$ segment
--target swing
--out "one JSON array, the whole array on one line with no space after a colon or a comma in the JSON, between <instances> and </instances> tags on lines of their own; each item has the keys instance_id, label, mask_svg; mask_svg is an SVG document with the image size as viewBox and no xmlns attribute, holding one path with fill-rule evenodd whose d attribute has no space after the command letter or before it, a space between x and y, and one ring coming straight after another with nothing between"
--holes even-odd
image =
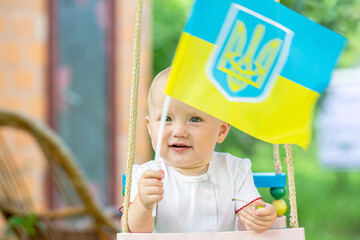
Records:
<instances>
[{"instance_id":1,"label":"swing","mask_svg":"<svg viewBox=\"0 0 360 240\"><path fill-rule=\"evenodd\" d=\"M132 75L130 108L129 125L128 145L126 179L125 198L123 208L124 228L121 233L117 233L117 240L141 240L145 239L154 240L163 240L196 239L200 240L235 239L259 240L266 239L271 239L286 240L290 239L299 240L305 239L304 228L299 228L298 224L295 187L292 154L291 145L285 143L287 171L289 192L290 208L290 228L274 229L268 230L262 233L258 233L251 231L218 232L198 233L129 233L128 222L128 211L130 203L130 193L132 177L132 167L134 163L135 147L136 118L138 81L139 77L140 49L141 29L142 0L137 0L136 9L135 31ZM274 157L276 173L272 174L274 179L285 175L281 173L281 165L279 155L279 145L274 143ZM275 180L275 185L271 184L266 184L261 180L268 175L260 173L254 175L254 182L257 187L284 187L285 185L276 186L279 181ZM279 0L274 0L278 2Z\"/></svg>"}]
</instances>

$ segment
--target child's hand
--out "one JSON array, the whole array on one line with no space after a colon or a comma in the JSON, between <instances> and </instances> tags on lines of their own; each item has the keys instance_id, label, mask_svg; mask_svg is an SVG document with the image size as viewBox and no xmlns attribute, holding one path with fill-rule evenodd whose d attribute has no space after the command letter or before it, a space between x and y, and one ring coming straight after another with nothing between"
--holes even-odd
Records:
<instances>
[{"instance_id":1,"label":"child's hand","mask_svg":"<svg viewBox=\"0 0 360 240\"><path fill-rule=\"evenodd\" d=\"M146 209L150 209L155 205L153 204L157 203L162 200L164 191L163 189L163 185L161 181L164 177L164 173L163 170L156 171L150 170L148 170L144 172L144 173L141 177L138 183L138 196L141 203Z\"/></svg>"},{"instance_id":2,"label":"child's hand","mask_svg":"<svg viewBox=\"0 0 360 240\"><path fill-rule=\"evenodd\" d=\"M270 229L273 225L277 217L275 207L268 203L263 202L260 198L260 200L255 201L252 206L250 205L240 211L238 214L240 221L245 228L250 231L261 232ZM255 207L260 206L260 205L265 207L256 209Z\"/></svg>"}]
</instances>

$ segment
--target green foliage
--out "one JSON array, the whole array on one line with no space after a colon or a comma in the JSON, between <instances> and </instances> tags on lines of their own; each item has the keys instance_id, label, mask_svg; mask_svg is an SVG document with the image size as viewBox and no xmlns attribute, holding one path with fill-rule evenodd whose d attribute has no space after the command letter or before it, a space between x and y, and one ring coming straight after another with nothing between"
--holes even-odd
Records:
<instances>
[{"instance_id":1,"label":"green foliage","mask_svg":"<svg viewBox=\"0 0 360 240\"><path fill-rule=\"evenodd\" d=\"M359 46L360 38L360 1L356 0L282 0L281 3L293 10L310 19L346 37L348 41L345 51L339 62L339 67L352 67L360 64L360 44Z\"/></svg>"},{"instance_id":2,"label":"green foliage","mask_svg":"<svg viewBox=\"0 0 360 240\"><path fill-rule=\"evenodd\" d=\"M176 49L177 44L184 26L188 12L190 8L191 2L190 0L152 0L153 18L153 60L154 58L153 65L154 63L153 71L155 75L166 67L170 66Z\"/></svg>"},{"instance_id":3,"label":"green foliage","mask_svg":"<svg viewBox=\"0 0 360 240\"><path fill-rule=\"evenodd\" d=\"M30 214L23 216L17 216L15 215L10 217L8 221L7 232L8 234L12 232L12 229L17 228L19 227L24 229L26 233L30 236L34 236L36 233L36 227L41 228L45 228L37 218L35 214L31 213Z\"/></svg>"},{"instance_id":4,"label":"green foliage","mask_svg":"<svg viewBox=\"0 0 360 240\"><path fill-rule=\"evenodd\" d=\"M230 131L227 137L223 143L218 145L217 145L215 150L221 152L230 152L237 156L248 156L248 157L253 155L255 150L254 146L258 140L257 140L251 136L246 134L243 132L233 127L231 127Z\"/></svg>"}]
</instances>

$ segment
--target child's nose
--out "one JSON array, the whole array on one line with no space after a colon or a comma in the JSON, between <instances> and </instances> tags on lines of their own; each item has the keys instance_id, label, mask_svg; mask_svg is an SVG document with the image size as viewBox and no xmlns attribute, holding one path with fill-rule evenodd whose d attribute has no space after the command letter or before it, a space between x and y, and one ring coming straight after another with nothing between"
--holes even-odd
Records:
<instances>
[{"instance_id":1,"label":"child's nose","mask_svg":"<svg viewBox=\"0 0 360 240\"><path fill-rule=\"evenodd\" d=\"M188 132L186 128L185 124L181 123L176 123L175 125L174 123L173 132L173 136L176 137L186 137L188 136Z\"/></svg>"}]
</instances>

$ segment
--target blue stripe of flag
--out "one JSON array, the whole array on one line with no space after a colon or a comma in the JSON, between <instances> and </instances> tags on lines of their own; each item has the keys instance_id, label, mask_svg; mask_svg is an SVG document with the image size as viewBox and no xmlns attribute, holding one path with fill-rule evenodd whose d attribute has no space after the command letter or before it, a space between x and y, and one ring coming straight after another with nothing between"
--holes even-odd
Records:
<instances>
[{"instance_id":1,"label":"blue stripe of flag","mask_svg":"<svg viewBox=\"0 0 360 240\"><path fill-rule=\"evenodd\" d=\"M327 86L330 80L332 70L336 67L339 55L344 47L346 38L310 20L303 16L272 0L196 0L184 30L185 32L209 42L215 44L217 38L230 7L231 3L239 4L279 23L295 33L290 50L288 59L281 73L282 76L305 87L317 92L321 94Z\"/></svg>"}]
</instances>

